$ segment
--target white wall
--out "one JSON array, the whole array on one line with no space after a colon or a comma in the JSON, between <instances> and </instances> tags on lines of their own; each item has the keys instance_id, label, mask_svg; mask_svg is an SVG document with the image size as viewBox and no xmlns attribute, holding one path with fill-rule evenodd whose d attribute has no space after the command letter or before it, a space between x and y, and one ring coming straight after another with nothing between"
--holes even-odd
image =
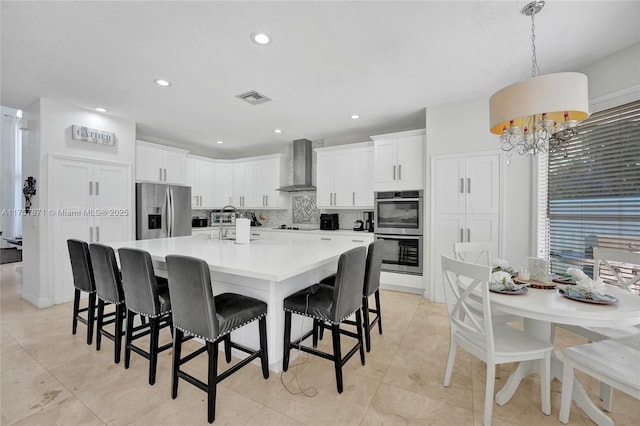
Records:
<instances>
[{"instance_id":1,"label":"white wall","mask_svg":"<svg viewBox=\"0 0 640 426\"><path fill-rule=\"evenodd\" d=\"M607 57L586 66L578 71L588 75L589 87L589 98L594 99L609 95L616 92L640 85L640 42L612 54Z\"/></svg>"},{"instance_id":2,"label":"white wall","mask_svg":"<svg viewBox=\"0 0 640 426\"><path fill-rule=\"evenodd\" d=\"M95 112L48 99L41 98L23 112L30 130L23 132L23 176L34 176L37 180L37 194L33 199L33 208L46 212L48 195L48 159L51 154L73 156L81 158L130 164L133 170L136 132L135 123L132 121ZM42 215L23 218L23 264L24 268L23 297L40 307L48 306L53 303L53 269L48 216ZM87 142L73 140L71 136L72 125L80 125L115 133L116 146L108 146ZM135 236L133 220L130 232L132 238ZM133 195L130 204L134 205ZM131 193L134 194L132 181Z\"/></svg>"}]
</instances>

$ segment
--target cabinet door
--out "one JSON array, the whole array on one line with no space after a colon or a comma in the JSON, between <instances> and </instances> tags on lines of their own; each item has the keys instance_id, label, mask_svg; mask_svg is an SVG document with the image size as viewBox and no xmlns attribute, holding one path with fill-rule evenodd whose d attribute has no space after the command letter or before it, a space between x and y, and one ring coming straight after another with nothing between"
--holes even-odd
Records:
<instances>
[{"instance_id":1,"label":"cabinet door","mask_svg":"<svg viewBox=\"0 0 640 426\"><path fill-rule=\"evenodd\" d=\"M222 207L231 204L232 192L232 165L224 163L215 163L214 172L214 207Z\"/></svg>"},{"instance_id":2,"label":"cabinet door","mask_svg":"<svg viewBox=\"0 0 640 426\"><path fill-rule=\"evenodd\" d=\"M352 178L352 173L350 157L350 153L346 151L343 152L339 151L332 154L333 194L333 207L353 207L353 198L354 198L351 184Z\"/></svg>"},{"instance_id":3,"label":"cabinet door","mask_svg":"<svg viewBox=\"0 0 640 426\"><path fill-rule=\"evenodd\" d=\"M162 151L145 145L136 145L136 181L142 181L159 182L163 181L164 176Z\"/></svg>"},{"instance_id":4,"label":"cabinet door","mask_svg":"<svg viewBox=\"0 0 640 426\"><path fill-rule=\"evenodd\" d=\"M434 167L432 173L432 180L431 185L433 189L434 199L434 207L436 215L441 214L465 214L465 158L448 158L434 160Z\"/></svg>"},{"instance_id":5,"label":"cabinet door","mask_svg":"<svg viewBox=\"0 0 640 426\"><path fill-rule=\"evenodd\" d=\"M197 185L197 174L198 160L191 158L187 158L185 162L186 166L185 171L185 185L191 187L191 202L192 208L196 208L200 207L200 196L199 189Z\"/></svg>"},{"instance_id":6,"label":"cabinet door","mask_svg":"<svg viewBox=\"0 0 640 426\"><path fill-rule=\"evenodd\" d=\"M333 176L332 153L325 153L317 153L317 180L316 185L317 189L316 196L316 203L319 208L331 208L333 201L333 192L334 185Z\"/></svg>"},{"instance_id":7,"label":"cabinet door","mask_svg":"<svg viewBox=\"0 0 640 426\"><path fill-rule=\"evenodd\" d=\"M470 156L466 160L466 179L465 184L466 206L466 213L474 215L481 214L487 214L491 215L499 213L500 175L500 159L499 155Z\"/></svg>"},{"instance_id":8,"label":"cabinet door","mask_svg":"<svg viewBox=\"0 0 640 426\"><path fill-rule=\"evenodd\" d=\"M375 141L374 148L374 161L375 183L394 183L397 179L397 156L395 140L389 140L387 141Z\"/></svg>"},{"instance_id":9,"label":"cabinet door","mask_svg":"<svg viewBox=\"0 0 640 426\"><path fill-rule=\"evenodd\" d=\"M401 184L400 189L423 189L423 154L422 156L424 138L421 136L413 136L404 138L397 139L397 181Z\"/></svg>"},{"instance_id":10,"label":"cabinet door","mask_svg":"<svg viewBox=\"0 0 640 426\"><path fill-rule=\"evenodd\" d=\"M435 217L436 222L433 228L432 258L431 265L432 270L431 274L434 285L433 290L433 300L439 302L445 302L444 296L442 279L441 256L446 255L450 257L454 257L454 243L465 241L465 218L464 214L450 214L452 215L442 214Z\"/></svg>"},{"instance_id":11,"label":"cabinet door","mask_svg":"<svg viewBox=\"0 0 640 426\"><path fill-rule=\"evenodd\" d=\"M374 204L373 187L374 173L373 148L354 151L351 156L351 180L353 196L353 205L359 207L372 208Z\"/></svg>"},{"instance_id":12,"label":"cabinet door","mask_svg":"<svg viewBox=\"0 0 640 426\"><path fill-rule=\"evenodd\" d=\"M467 215L466 220L465 241L476 242L492 242L491 256L496 259L499 255L499 215L488 215L478 214L476 215Z\"/></svg>"},{"instance_id":13,"label":"cabinet door","mask_svg":"<svg viewBox=\"0 0 640 426\"><path fill-rule=\"evenodd\" d=\"M184 153L169 151L163 151L162 155L163 161L162 165L163 169L163 180L168 183L184 185L185 181L186 157Z\"/></svg>"},{"instance_id":14,"label":"cabinet door","mask_svg":"<svg viewBox=\"0 0 640 426\"><path fill-rule=\"evenodd\" d=\"M200 207L210 208L215 206L214 205L215 198L214 197L215 192L214 185L214 176L215 174L214 163L206 160L199 160L197 164L197 186L200 198Z\"/></svg>"},{"instance_id":15,"label":"cabinet door","mask_svg":"<svg viewBox=\"0 0 640 426\"><path fill-rule=\"evenodd\" d=\"M243 198L245 195L245 167L246 163L234 163L232 166L232 202L231 204L239 208L244 206L243 202Z\"/></svg>"},{"instance_id":16,"label":"cabinet door","mask_svg":"<svg viewBox=\"0 0 640 426\"><path fill-rule=\"evenodd\" d=\"M255 176L257 200L258 206L269 207L280 207L282 202L282 194L277 190L282 184L280 177L281 173L281 166L279 157L272 159L260 160L255 162Z\"/></svg>"},{"instance_id":17,"label":"cabinet door","mask_svg":"<svg viewBox=\"0 0 640 426\"><path fill-rule=\"evenodd\" d=\"M124 166L96 164L94 170L95 189L94 194L94 208L101 213L95 218L94 227L94 241L102 242L125 241L132 239L133 219L133 213L130 209L132 189L128 169Z\"/></svg>"}]
</instances>

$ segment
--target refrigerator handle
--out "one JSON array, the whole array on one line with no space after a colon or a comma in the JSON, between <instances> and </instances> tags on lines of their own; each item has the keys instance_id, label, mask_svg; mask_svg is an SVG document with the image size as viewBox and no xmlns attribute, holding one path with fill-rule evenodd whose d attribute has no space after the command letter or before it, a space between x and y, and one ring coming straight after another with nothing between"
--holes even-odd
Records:
<instances>
[{"instance_id":1,"label":"refrigerator handle","mask_svg":"<svg viewBox=\"0 0 640 426\"><path fill-rule=\"evenodd\" d=\"M170 193L171 213L171 234L172 238L174 236L175 222L175 216L174 197L174 193L172 188L170 188Z\"/></svg>"},{"instance_id":2,"label":"refrigerator handle","mask_svg":"<svg viewBox=\"0 0 640 426\"><path fill-rule=\"evenodd\" d=\"M171 189L167 187L166 194L167 199L166 203L166 207L167 233L167 237L172 237L172 217L173 215L171 197Z\"/></svg>"}]
</instances>

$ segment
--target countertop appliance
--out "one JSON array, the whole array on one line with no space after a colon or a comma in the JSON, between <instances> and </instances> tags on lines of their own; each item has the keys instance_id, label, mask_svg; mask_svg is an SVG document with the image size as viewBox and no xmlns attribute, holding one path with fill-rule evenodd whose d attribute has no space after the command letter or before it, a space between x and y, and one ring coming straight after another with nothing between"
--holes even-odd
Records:
<instances>
[{"instance_id":1,"label":"countertop appliance","mask_svg":"<svg viewBox=\"0 0 640 426\"><path fill-rule=\"evenodd\" d=\"M353 230L356 231L364 231L364 221L362 220L356 220L354 223Z\"/></svg>"},{"instance_id":2,"label":"countertop appliance","mask_svg":"<svg viewBox=\"0 0 640 426\"><path fill-rule=\"evenodd\" d=\"M336 212L332 214L320 214L320 230L339 230L339 216Z\"/></svg>"},{"instance_id":3,"label":"countertop appliance","mask_svg":"<svg viewBox=\"0 0 640 426\"><path fill-rule=\"evenodd\" d=\"M206 227L208 226L208 222L206 218L202 218L194 217L192 219L192 227Z\"/></svg>"},{"instance_id":4,"label":"countertop appliance","mask_svg":"<svg viewBox=\"0 0 640 426\"><path fill-rule=\"evenodd\" d=\"M136 183L136 239L140 240L145 239L161 238L191 235L192 222L191 199L191 187L185 186L150 183Z\"/></svg>"},{"instance_id":5,"label":"countertop appliance","mask_svg":"<svg viewBox=\"0 0 640 426\"><path fill-rule=\"evenodd\" d=\"M374 212L372 211L366 211L363 213L364 223L364 231L369 232L374 232Z\"/></svg>"}]
</instances>

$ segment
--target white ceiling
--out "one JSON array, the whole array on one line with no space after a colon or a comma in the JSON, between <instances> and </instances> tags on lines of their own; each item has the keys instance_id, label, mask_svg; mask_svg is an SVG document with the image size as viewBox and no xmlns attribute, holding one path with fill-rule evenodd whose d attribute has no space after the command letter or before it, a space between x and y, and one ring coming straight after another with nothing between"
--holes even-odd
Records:
<instances>
[{"instance_id":1,"label":"white ceiling","mask_svg":"<svg viewBox=\"0 0 640 426\"><path fill-rule=\"evenodd\" d=\"M369 135L424 127L424 107L486 97L506 85L531 76L530 19L519 12L528 1L341 1L225 2L137 1L121 2L1 1L1 105L23 109L41 96L87 108L104 106L110 114L136 121L138 138L164 140L195 147L194 151L228 158L277 152L296 138L323 139L329 144L367 141ZM562 71L574 71L587 64L640 41L640 1L570 1L548 0L544 10L536 16L536 41L539 65L543 74ZM254 88L274 101L254 107L233 97ZM266 31L274 41L268 46L258 46L248 39L253 31ZM155 78L166 78L174 85L163 89L152 83ZM351 114L360 114L361 120L350 120ZM274 134L273 129L282 128L283 134Z\"/></svg>"}]
</instances>

